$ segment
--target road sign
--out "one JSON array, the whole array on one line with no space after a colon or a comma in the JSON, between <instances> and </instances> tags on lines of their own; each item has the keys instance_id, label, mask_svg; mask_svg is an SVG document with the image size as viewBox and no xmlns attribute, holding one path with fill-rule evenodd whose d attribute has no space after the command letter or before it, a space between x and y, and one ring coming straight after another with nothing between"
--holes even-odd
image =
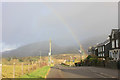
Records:
<instances>
[{"instance_id":1,"label":"road sign","mask_svg":"<svg viewBox=\"0 0 120 80\"><path fill-rule=\"evenodd\" d=\"M74 63L74 60L73 61Z\"/></svg>"}]
</instances>

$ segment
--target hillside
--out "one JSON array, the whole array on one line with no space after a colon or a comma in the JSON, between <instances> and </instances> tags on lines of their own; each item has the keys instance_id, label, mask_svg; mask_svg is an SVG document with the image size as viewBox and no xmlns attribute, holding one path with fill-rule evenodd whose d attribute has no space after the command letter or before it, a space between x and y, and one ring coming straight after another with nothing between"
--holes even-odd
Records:
<instances>
[{"instance_id":1,"label":"hillside","mask_svg":"<svg viewBox=\"0 0 120 80\"><path fill-rule=\"evenodd\" d=\"M38 43L34 43L23 46L11 51L4 52L2 53L2 57L15 57L13 56L19 57L32 56L36 56L40 55L40 50L41 52L41 56L47 56L49 51L49 43L48 42L44 42L40 43L42 42L36 42ZM52 44L52 54L57 54L70 53L68 54L73 53L78 53L78 49L77 48L73 46L67 47L60 47L53 43Z\"/></svg>"},{"instance_id":2,"label":"hillside","mask_svg":"<svg viewBox=\"0 0 120 80\"><path fill-rule=\"evenodd\" d=\"M40 54L40 50L41 52L41 56L47 56L49 51L49 42L45 41L43 42L39 42L33 43L23 46L11 51L7 51L2 53L2 57L15 57L13 56L19 57L34 56L39 56ZM52 54L72 54L79 53L78 51L79 49L80 48L74 45L75 46L67 46L65 47L64 45L64 47L56 45L55 43L52 43ZM99 41L99 43L104 41L107 37L107 35L101 35L99 36L98 36L86 39L86 40L83 41L85 42L81 42L84 49L87 50L89 46L93 46L97 44Z\"/></svg>"}]
</instances>

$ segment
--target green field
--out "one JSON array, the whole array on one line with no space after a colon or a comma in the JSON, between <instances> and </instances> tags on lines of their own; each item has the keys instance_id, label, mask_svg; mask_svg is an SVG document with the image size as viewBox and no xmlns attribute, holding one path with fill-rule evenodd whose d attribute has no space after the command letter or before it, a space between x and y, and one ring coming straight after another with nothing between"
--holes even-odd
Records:
<instances>
[{"instance_id":1,"label":"green field","mask_svg":"<svg viewBox=\"0 0 120 80\"><path fill-rule=\"evenodd\" d=\"M48 72L48 70L51 68L49 66L45 66L43 67L38 69L28 74L22 76L19 78L45 78L45 77Z\"/></svg>"}]
</instances>

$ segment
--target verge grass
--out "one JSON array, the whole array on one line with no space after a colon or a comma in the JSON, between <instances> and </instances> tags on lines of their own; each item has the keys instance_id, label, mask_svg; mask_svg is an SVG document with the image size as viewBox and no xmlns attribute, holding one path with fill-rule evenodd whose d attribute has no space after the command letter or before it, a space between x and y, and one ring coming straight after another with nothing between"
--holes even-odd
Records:
<instances>
[{"instance_id":1,"label":"verge grass","mask_svg":"<svg viewBox=\"0 0 120 80\"><path fill-rule=\"evenodd\" d=\"M19 78L45 78L46 74L47 74L49 69L50 69L50 66L45 66L43 67L38 69L28 74L22 76Z\"/></svg>"}]
</instances>

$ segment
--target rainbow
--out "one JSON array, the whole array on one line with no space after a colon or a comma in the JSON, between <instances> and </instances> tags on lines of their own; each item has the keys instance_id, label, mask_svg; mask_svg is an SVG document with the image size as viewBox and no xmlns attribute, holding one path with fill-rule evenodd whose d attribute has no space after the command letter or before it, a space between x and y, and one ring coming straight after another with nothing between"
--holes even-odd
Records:
<instances>
[{"instance_id":1,"label":"rainbow","mask_svg":"<svg viewBox=\"0 0 120 80\"><path fill-rule=\"evenodd\" d=\"M84 52L85 55L86 53L86 52L83 48L78 38L74 32L72 28L65 20L61 15L54 10L55 9L45 4L47 7L47 8L51 10L55 15L65 26L69 31L71 34L73 38L76 42L79 47L80 45L80 50Z\"/></svg>"}]
</instances>

